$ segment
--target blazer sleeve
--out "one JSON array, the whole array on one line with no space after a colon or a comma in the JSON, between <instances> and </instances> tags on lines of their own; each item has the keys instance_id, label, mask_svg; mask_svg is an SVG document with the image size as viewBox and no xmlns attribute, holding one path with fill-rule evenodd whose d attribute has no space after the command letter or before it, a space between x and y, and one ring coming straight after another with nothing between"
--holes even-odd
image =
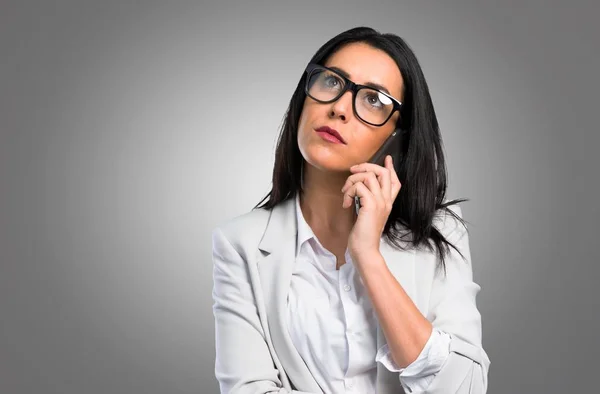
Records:
<instances>
[{"instance_id":1,"label":"blazer sleeve","mask_svg":"<svg viewBox=\"0 0 600 394\"><path fill-rule=\"evenodd\" d=\"M283 386L268 347L260 321L249 277L248 265L227 239L220 228L215 228L212 233L213 287L213 311L215 322L215 342L216 348L215 375L219 383L221 393L236 394L286 393L309 394L305 392L287 389Z\"/></svg>"},{"instance_id":2,"label":"blazer sleeve","mask_svg":"<svg viewBox=\"0 0 600 394\"><path fill-rule=\"evenodd\" d=\"M481 287L473 281L473 274L467 228L447 213L447 217L443 222L441 233L464 254L465 260L451 246L446 259L446 276L442 268L437 270L432 285L428 315L427 317L435 327L451 336L449 348L450 352L442 367L431 382L425 392L431 394L484 394L487 390L490 361L482 346L481 316L476 305L476 297ZM462 218L461 208L455 204L451 209Z\"/></svg>"}]
</instances>

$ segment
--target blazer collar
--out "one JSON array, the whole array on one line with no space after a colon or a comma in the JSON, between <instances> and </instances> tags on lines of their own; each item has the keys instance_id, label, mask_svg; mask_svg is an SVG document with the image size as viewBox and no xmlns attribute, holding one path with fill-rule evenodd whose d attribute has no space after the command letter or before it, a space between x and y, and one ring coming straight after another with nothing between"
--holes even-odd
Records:
<instances>
[{"instance_id":1,"label":"blazer collar","mask_svg":"<svg viewBox=\"0 0 600 394\"><path fill-rule=\"evenodd\" d=\"M322 392L293 344L287 325L286 317L288 292L297 252L298 228L296 213L296 199L292 197L276 205L271 211L265 232L259 244L259 249L268 253L257 262L272 342L276 353L285 371L297 390L318 393ZM383 236L380 245L380 250L390 271L410 297L414 299L416 287L415 282L415 251L411 247L405 251L394 249ZM397 375L386 370L383 365L378 365L377 392L384 393L394 390L402 390ZM383 332L378 324L377 335L377 348L383 346L386 342Z\"/></svg>"}]
</instances>

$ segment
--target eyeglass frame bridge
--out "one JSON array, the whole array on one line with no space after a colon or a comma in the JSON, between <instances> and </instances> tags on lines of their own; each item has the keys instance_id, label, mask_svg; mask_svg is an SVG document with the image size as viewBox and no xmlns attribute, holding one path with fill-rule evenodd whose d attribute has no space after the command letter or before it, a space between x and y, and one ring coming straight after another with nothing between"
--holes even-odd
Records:
<instances>
[{"instance_id":1,"label":"eyeglass frame bridge","mask_svg":"<svg viewBox=\"0 0 600 394\"><path fill-rule=\"evenodd\" d=\"M388 94L368 85L357 84L338 72L328 67L314 63L309 63L305 69L307 75L304 87L305 94L316 101L324 104L333 102L337 100L349 90L352 92L352 105L354 114L357 118L366 123L373 126L380 127L386 124L390 118L391 118L395 111L401 111L402 102ZM372 123L365 120L357 114L355 103L357 94L360 89L366 88L377 91L378 93L382 94L391 99L394 104L393 108L389 115L383 123L377 124ZM345 86L337 96L330 100L326 101L315 99L308 92L308 84L312 72L317 68L321 68L329 71L340 77L345 82Z\"/></svg>"}]
</instances>

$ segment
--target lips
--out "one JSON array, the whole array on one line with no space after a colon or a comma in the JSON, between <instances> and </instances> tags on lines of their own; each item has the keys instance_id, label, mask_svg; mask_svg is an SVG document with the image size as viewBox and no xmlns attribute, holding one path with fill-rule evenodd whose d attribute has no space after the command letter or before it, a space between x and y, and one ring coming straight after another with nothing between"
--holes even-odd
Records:
<instances>
[{"instance_id":1,"label":"lips","mask_svg":"<svg viewBox=\"0 0 600 394\"><path fill-rule=\"evenodd\" d=\"M339 140L344 144L346 144L346 142L342 137L337 131L337 130L331 128L327 126L322 126L317 129L314 131L321 132L325 132L335 137Z\"/></svg>"}]
</instances>

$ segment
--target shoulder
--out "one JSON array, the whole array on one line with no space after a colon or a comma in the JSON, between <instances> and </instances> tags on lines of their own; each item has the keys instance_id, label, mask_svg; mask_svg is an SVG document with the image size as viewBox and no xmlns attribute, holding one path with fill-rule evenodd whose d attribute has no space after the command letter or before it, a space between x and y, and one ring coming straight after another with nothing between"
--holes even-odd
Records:
<instances>
[{"instance_id":1,"label":"shoulder","mask_svg":"<svg viewBox=\"0 0 600 394\"><path fill-rule=\"evenodd\" d=\"M234 217L228 219L218 224L212 231L213 245L216 237L224 237L238 252L251 247L256 247L259 243L263 235L270 217L271 211L262 208L258 208Z\"/></svg>"}]
</instances>

